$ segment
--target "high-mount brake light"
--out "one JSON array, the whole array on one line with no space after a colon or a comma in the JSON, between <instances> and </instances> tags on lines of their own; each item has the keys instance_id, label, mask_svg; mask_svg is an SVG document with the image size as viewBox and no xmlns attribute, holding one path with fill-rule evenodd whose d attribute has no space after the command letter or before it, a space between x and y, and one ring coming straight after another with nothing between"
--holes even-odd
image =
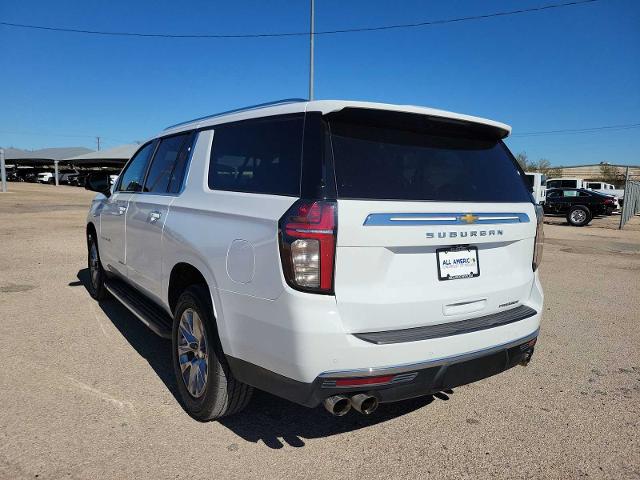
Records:
<instances>
[{"instance_id":1,"label":"high-mount brake light","mask_svg":"<svg viewBox=\"0 0 640 480\"><path fill-rule=\"evenodd\" d=\"M336 201L306 200L299 200L286 212L279 222L280 252L283 270L287 283L293 288L304 291L328 294L333 294L334 265L336 242L337 206Z\"/></svg>"}]
</instances>

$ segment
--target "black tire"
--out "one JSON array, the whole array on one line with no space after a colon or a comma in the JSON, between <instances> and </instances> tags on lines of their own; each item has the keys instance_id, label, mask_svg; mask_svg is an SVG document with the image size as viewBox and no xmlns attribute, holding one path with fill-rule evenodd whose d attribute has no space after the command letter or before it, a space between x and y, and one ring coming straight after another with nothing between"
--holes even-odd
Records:
<instances>
[{"instance_id":1,"label":"black tire","mask_svg":"<svg viewBox=\"0 0 640 480\"><path fill-rule=\"evenodd\" d=\"M104 300L107 296L107 292L104 285L105 274L100 259L97 241L93 232L90 232L87 236L88 257L89 279L89 293L95 300L100 301ZM92 259L92 250L95 246L96 259Z\"/></svg>"},{"instance_id":2,"label":"black tire","mask_svg":"<svg viewBox=\"0 0 640 480\"><path fill-rule=\"evenodd\" d=\"M183 407L190 416L199 421L204 422L231 415L243 410L249 402L253 392L253 388L235 379L227 363L218 335L209 292L206 285L192 285L183 292L179 298L175 309L172 333L172 346L173 366L180 398ZM178 352L180 323L183 313L190 309L195 311L201 320L204 328L208 358L206 379L203 392L197 397L190 393L182 373ZM185 376L189 375L191 367L186 367Z\"/></svg>"},{"instance_id":3,"label":"black tire","mask_svg":"<svg viewBox=\"0 0 640 480\"><path fill-rule=\"evenodd\" d=\"M50 178L48 181L49 184L52 185L55 183L55 179L54 178Z\"/></svg>"},{"instance_id":4,"label":"black tire","mask_svg":"<svg viewBox=\"0 0 640 480\"><path fill-rule=\"evenodd\" d=\"M582 227L587 225L591 221L593 217L590 211L587 207L581 205L577 205L570 208L568 212L566 217L569 224L573 226Z\"/></svg>"}]
</instances>

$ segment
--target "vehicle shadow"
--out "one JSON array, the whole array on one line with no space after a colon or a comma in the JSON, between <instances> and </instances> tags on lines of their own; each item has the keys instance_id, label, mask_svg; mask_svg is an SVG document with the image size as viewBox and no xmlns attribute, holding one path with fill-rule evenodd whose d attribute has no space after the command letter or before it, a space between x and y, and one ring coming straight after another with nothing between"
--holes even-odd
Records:
<instances>
[{"instance_id":1,"label":"vehicle shadow","mask_svg":"<svg viewBox=\"0 0 640 480\"><path fill-rule=\"evenodd\" d=\"M278 449L288 445L294 447L303 447L306 439L322 438L371 426L405 415L430 404L437 400L446 401L454 392L450 390L402 402L381 405L379 409L368 417L353 410L344 417L334 417L322 407L311 409L293 403L262 391L255 390L253 398L247 408L240 414L218 420L219 424L224 426L246 441L256 443L261 441L269 448ZM171 342L155 335L118 301L114 299L108 299L98 304L104 313L137 353L143 357L173 395L177 402L181 403L179 397L171 360ZM69 282L69 286L84 286L88 296L89 276L89 269L82 269L77 274L78 281Z\"/></svg>"}]
</instances>

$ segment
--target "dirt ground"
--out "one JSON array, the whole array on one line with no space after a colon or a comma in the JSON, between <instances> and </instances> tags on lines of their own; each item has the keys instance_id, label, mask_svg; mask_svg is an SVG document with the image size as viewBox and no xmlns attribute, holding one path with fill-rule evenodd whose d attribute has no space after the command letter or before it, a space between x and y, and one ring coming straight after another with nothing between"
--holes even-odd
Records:
<instances>
[{"instance_id":1,"label":"dirt ground","mask_svg":"<svg viewBox=\"0 0 640 480\"><path fill-rule=\"evenodd\" d=\"M560 216L547 218L545 250L541 274L546 296L543 325L532 363L446 394L385 406L368 418L353 412L343 418L333 418L321 408L310 410L260 392L243 414L203 425L191 419L179 406L170 363L170 343L154 336L114 299L99 305L90 298L84 286L87 277L84 221L92 193L73 187L9 183L10 192L0 197L0 479L182 478L530 478L640 478L640 218L636 217L623 231L614 229L618 216L596 219L585 228L569 227Z\"/></svg>"}]
</instances>

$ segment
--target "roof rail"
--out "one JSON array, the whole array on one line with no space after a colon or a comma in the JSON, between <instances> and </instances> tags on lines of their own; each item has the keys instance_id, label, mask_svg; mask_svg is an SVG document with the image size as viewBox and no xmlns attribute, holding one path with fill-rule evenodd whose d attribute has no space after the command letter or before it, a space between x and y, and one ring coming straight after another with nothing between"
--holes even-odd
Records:
<instances>
[{"instance_id":1,"label":"roof rail","mask_svg":"<svg viewBox=\"0 0 640 480\"><path fill-rule=\"evenodd\" d=\"M282 99L250 106L221 112L214 114L201 117L171 125L165 128L165 131L173 128L195 122L217 117L228 114L242 112L284 104L309 101L307 99L299 98L289 98L287 99Z\"/></svg>"}]
</instances>

